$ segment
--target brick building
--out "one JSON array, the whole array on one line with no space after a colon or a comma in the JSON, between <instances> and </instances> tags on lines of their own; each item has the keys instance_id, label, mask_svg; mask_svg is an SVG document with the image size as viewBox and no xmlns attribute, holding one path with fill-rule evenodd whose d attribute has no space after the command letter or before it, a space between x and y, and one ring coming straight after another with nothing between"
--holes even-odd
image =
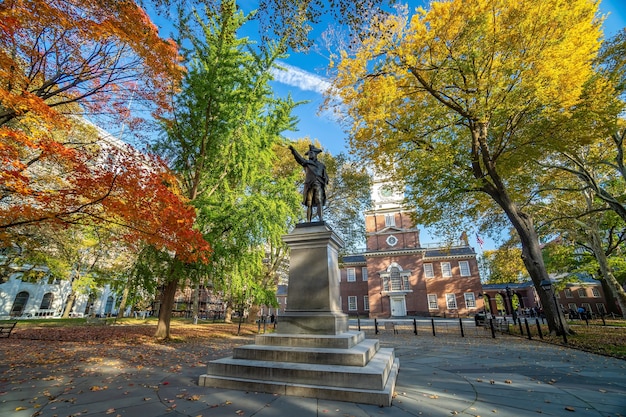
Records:
<instances>
[{"instance_id":1,"label":"brick building","mask_svg":"<svg viewBox=\"0 0 626 417\"><path fill-rule=\"evenodd\" d=\"M482 299L477 297L482 291L475 251L465 239L447 247L421 247L419 231L412 222L409 213L401 207L404 195L382 181L374 181L372 192L373 209L365 213L366 231L366 248L363 253L344 256L342 260L340 289L342 310L347 314L374 317L435 316L466 316L475 314L483 308Z\"/></svg>"},{"instance_id":2,"label":"brick building","mask_svg":"<svg viewBox=\"0 0 626 417\"><path fill-rule=\"evenodd\" d=\"M580 306L597 317L613 312L619 314L619 310L608 304L601 282L581 275L577 280L564 284L563 288L556 291L556 298L560 308L566 315L575 314ZM517 313L524 313L526 309L541 308L539 298L532 282L528 281L521 283L497 284L489 284L483 285L483 292L484 302L487 310L495 315L512 315L511 302L517 309Z\"/></svg>"}]
</instances>

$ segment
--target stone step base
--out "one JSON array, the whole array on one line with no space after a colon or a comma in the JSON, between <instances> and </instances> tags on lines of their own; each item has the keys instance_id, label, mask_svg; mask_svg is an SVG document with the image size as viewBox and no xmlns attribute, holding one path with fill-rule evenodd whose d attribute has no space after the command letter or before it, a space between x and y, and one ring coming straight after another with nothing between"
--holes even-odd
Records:
<instances>
[{"instance_id":1,"label":"stone step base","mask_svg":"<svg viewBox=\"0 0 626 417\"><path fill-rule=\"evenodd\" d=\"M361 331L348 331L337 335L320 335L288 334L276 333L259 335L255 336L255 345L261 345L283 346L300 347L327 348L349 349L365 340L365 333Z\"/></svg>"},{"instance_id":2,"label":"stone step base","mask_svg":"<svg viewBox=\"0 0 626 417\"><path fill-rule=\"evenodd\" d=\"M384 385L381 389L362 389L350 387L341 387L325 385L329 382L325 377L316 384L292 383L281 381L272 381L230 376L201 375L199 383L200 386L215 387L219 388L271 393L283 395L296 396L329 400L352 402L382 406L390 406L391 404L399 367L399 360L394 358L392 364L387 375Z\"/></svg>"},{"instance_id":3,"label":"stone step base","mask_svg":"<svg viewBox=\"0 0 626 417\"><path fill-rule=\"evenodd\" d=\"M276 381L295 384L303 384L322 385L334 387L380 390L385 386L395 358L393 349L385 349L381 348L365 366L351 366L323 365L315 363L303 363L264 361L236 359L229 357L211 361L208 366L207 374L214 376L239 377L263 381Z\"/></svg>"},{"instance_id":4,"label":"stone step base","mask_svg":"<svg viewBox=\"0 0 626 417\"><path fill-rule=\"evenodd\" d=\"M264 345L248 345L235 348L233 355L234 359L277 362L312 363L327 365L356 366L363 367L370 361L379 349L379 344L378 340L372 339L368 339L349 349L335 348L317 348Z\"/></svg>"}]
</instances>

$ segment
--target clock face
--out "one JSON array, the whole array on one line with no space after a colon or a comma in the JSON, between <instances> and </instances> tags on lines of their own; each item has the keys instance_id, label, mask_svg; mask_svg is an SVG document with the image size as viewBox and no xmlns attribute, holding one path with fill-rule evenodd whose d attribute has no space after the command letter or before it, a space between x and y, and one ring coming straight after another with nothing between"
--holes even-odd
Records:
<instances>
[{"instance_id":1,"label":"clock face","mask_svg":"<svg viewBox=\"0 0 626 417\"><path fill-rule=\"evenodd\" d=\"M379 193L381 197L388 198L392 196L393 195L393 191L391 187L387 186L382 186Z\"/></svg>"}]
</instances>

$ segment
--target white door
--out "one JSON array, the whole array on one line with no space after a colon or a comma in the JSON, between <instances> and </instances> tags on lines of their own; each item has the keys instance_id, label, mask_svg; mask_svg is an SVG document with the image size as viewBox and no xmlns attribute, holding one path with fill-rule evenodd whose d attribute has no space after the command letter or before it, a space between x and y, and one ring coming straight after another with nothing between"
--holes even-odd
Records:
<instances>
[{"instance_id":1,"label":"white door","mask_svg":"<svg viewBox=\"0 0 626 417\"><path fill-rule=\"evenodd\" d=\"M391 301L391 316L396 317L402 317L406 316L406 305L404 297L400 298L392 298Z\"/></svg>"}]
</instances>

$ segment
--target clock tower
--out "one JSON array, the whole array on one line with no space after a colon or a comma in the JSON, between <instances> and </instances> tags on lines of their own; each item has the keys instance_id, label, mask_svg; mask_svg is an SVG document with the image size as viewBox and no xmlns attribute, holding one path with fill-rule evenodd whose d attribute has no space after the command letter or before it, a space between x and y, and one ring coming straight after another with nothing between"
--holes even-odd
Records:
<instances>
[{"instance_id":1,"label":"clock tower","mask_svg":"<svg viewBox=\"0 0 626 417\"><path fill-rule=\"evenodd\" d=\"M371 313L376 316L402 317L407 315L407 298L412 296L415 290L419 287L417 274L421 269L421 259L423 251L419 242L419 231L413 223L409 212L404 209L404 193L401 185L375 177L371 191L372 209L365 213L366 227L366 250L364 254L370 279L369 286L369 295Z\"/></svg>"},{"instance_id":2,"label":"clock tower","mask_svg":"<svg viewBox=\"0 0 626 417\"><path fill-rule=\"evenodd\" d=\"M419 248L419 231L413 224L409 213L403 209L404 193L400 186L375 177L371 191L372 209L365 213L366 223L366 244L367 252L383 250L393 250L413 248Z\"/></svg>"}]
</instances>

